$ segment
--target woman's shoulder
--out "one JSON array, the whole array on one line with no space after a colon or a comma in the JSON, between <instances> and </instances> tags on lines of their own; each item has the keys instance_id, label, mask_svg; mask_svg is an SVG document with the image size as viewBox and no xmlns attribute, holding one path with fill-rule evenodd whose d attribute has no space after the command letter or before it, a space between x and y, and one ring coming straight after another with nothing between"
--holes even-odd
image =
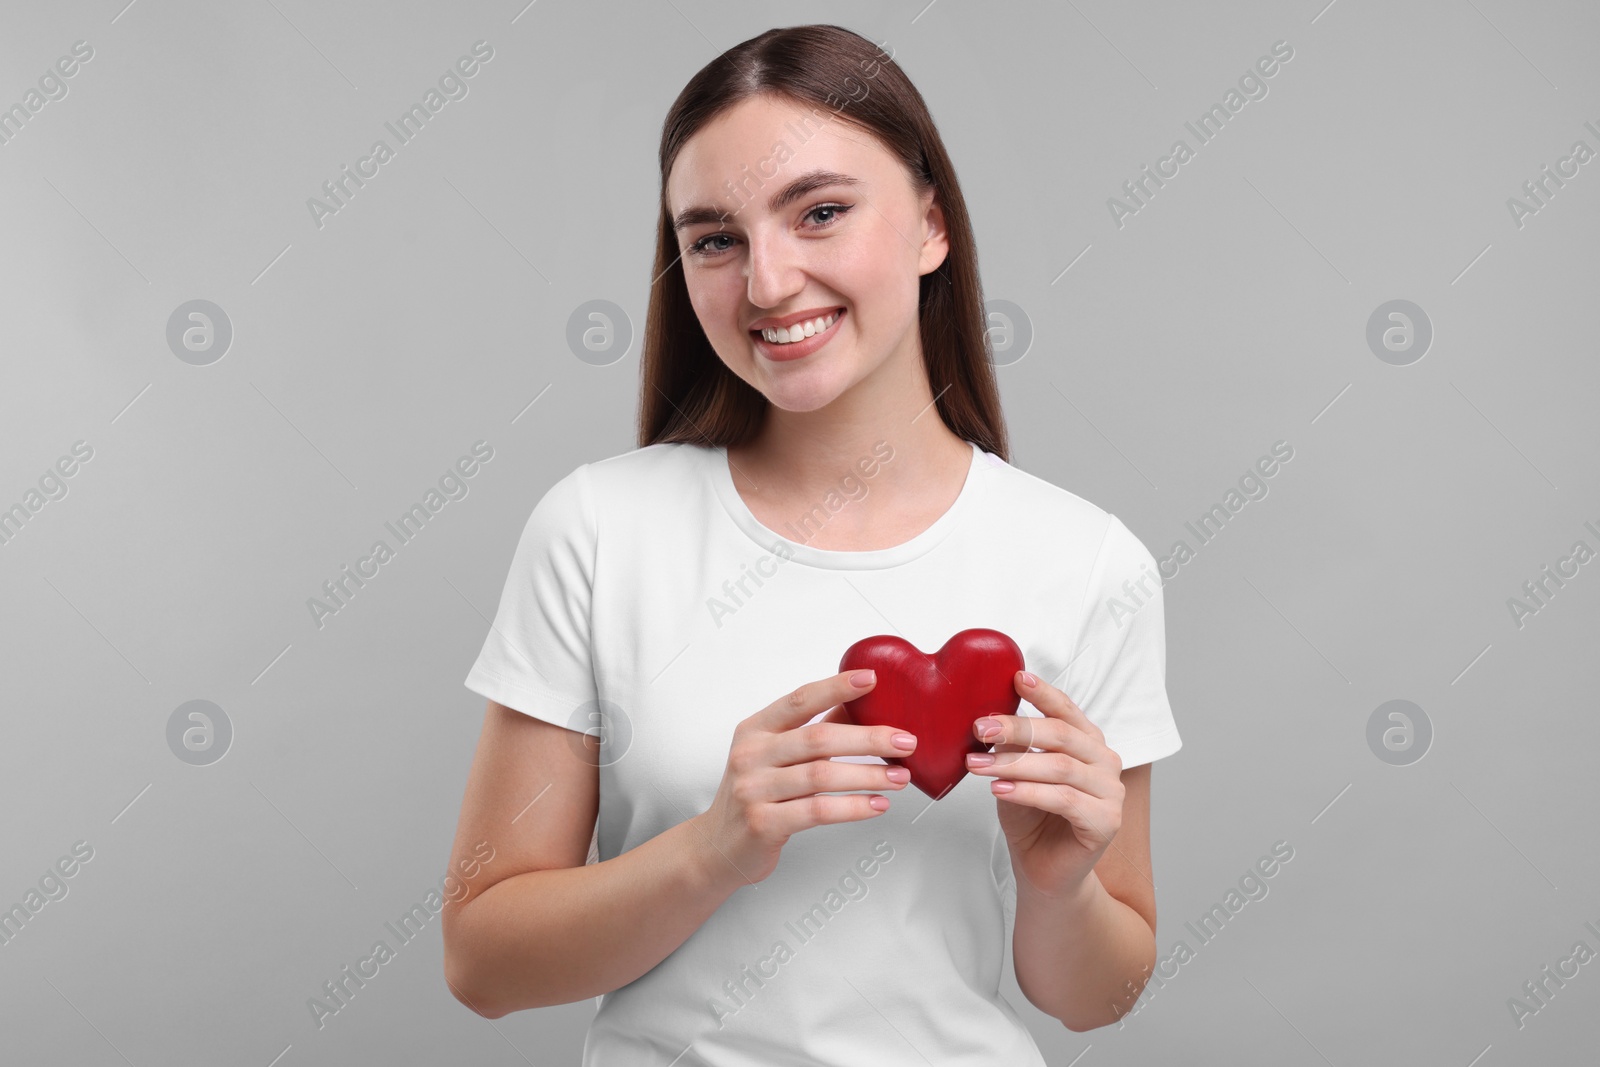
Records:
<instances>
[{"instance_id":1,"label":"woman's shoulder","mask_svg":"<svg viewBox=\"0 0 1600 1067\"><path fill-rule=\"evenodd\" d=\"M622 520L663 514L668 507L692 498L690 490L703 473L707 451L703 447L673 443L662 443L581 462L571 468L561 464L555 468L566 472L553 476L538 495L523 536L562 536L593 540L601 529L620 529Z\"/></svg>"},{"instance_id":2,"label":"woman's shoulder","mask_svg":"<svg viewBox=\"0 0 1600 1067\"><path fill-rule=\"evenodd\" d=\"M978 472L992 479L991 489L1008 502L1023 508L1054 524L1066 523L1101 533L1114 517L1108 510L1057 483L1007 462L985 451L980 458Z\"/></svg>"},{"instance_id":3,"label":"woman's shoulder","mask_svg":"<svg viewBox=\"0 0 1600 1067\"><path fill-rule=\"evenodd\" d=\"M1153 559L1147 545L1112 511L1063 486L985 453L979 470L992 468L991 503L998 497L1007 507L990 509L998 513L1004 509L1027 516L1026 520L1013 523L1012 528L1056 549L1091 553L1113 569L1124 562L1136 567Z\"/></svg>"},{"instance_id":4,"label":"woman's shoulder","mask_svg":"<svg viewBox=\"0 0 1600 1067\"><path fill-rule=\"evenodd\" d=\"M990 504L998 497L1003 506L987 508L1005 531L1006 544L1022 559L1040 556L1087 568L1093 582L1103 583L1107 590L1116 590L1129 575L1136 579L1155 566L1155 557L1143 540L1128 527L1117 514L1060 485L1009 464L995 470Z\"/></svg>"},{"instance_id":5,"label":"woman's shoulder","mask_svg":"<svg viewBox=\"0 0 1600 1067\"><path fill-rule=\"evenodd\" d=\"M571 470L561 481L575 484L571 491L584 497L591 507L604 511L620 508L627 511L645 511L662 506L663 501L684 501L705 479L708 461L713 450L707 446L678 442L663 442L591 459Z\"/></svg>"},{"instance_id":6,"label":"woman's shoulder","mask_svg":"<svg viewBox=\"0 0 1600 1067\"><path fill-rule=\"evenodd\" d=\"M594 459L582 465L585 474L592 482L610 487L645 487L657 484L659 479L694 475L712 450L709 446L680 442L662 442Z\"/></svg>"}]
</instances>

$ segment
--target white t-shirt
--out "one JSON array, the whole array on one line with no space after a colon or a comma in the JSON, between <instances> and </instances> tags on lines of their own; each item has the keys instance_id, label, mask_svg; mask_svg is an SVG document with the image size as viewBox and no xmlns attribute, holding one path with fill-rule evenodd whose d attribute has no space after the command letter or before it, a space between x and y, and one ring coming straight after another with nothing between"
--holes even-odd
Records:
<instances>
[{"instance_id":1,"label":"white t-shirt","mask_svg":"<svg viewBox=\"0 0 1600 1067\"><path fill-rule=\"evenodd\" d=\"M845 648L871 634L897 634L929 654L964 628L996 628L1018 642L1029 670L1075 699L1128 768L1173 754L1181 743L1166 695L1163 600L1153 557L1117 517L978 448L957 502L925 531L898 546L868 551L827 550L808 545L817 528L869 490L893 450L881 444L811 514L811 524L771 531L758 521L735 489L724 449L667 442L582 465L552 485L534 508L516 549L493 626L464 684L474 692L536 718L601 736L597 858L608 861L711 806L736 724L800 685L836 673ZM1032 1037L999 989L1006 942L1015 914L1015 880L988 777L968 774L938 803L912 787L886 791L891 809L865 821L817 826L792 836L768 879L738 888L682 945L639 979L603 997L584 1044L583 1067L679 1065L1020 1067L1045 1063ZM1018 715L1041 714L1022 700Z\"/></svg>"}]
</instances>

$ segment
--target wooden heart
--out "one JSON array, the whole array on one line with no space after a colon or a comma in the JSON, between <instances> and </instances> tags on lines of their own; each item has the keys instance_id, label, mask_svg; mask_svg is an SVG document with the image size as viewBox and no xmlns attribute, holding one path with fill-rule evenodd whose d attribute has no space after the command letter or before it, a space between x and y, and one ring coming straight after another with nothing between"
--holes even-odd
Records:
<instances>
[{"instance_id":1,"label":"wooden heart","mask_svg":"<svg viewBox=\"0 0 1600 1067\"><path fill-rule=\"evenodd\" d=\"M1020 647L1008 635L992 629L974 628L957 632L933 655L924 653L900 637L881 635L864 638L846 649L839 670L875 669L878 681L871 691L842 705L852 722L862 725L889 725L917 735L919 745L908 757L884 757L887 763L905 766L911 773L910 783L938 801L968 773L965 762L967 753L990 751L993 746L977 740L971 725L985 715L1014 715L1021 700L1012 679L1025 665Z\"/></svg>"}]
</instances>

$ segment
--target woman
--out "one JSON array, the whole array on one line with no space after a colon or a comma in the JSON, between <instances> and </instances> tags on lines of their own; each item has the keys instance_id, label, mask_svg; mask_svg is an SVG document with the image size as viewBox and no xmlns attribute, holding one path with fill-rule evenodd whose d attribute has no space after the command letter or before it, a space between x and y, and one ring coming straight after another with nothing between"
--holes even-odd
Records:
<instances>
[{"instance_id":1,"label":"woman","mask_svg":"<svg viewBox=\"0 0 1600 1067\"><path fill-rule=\"evenodd\" d=\"M547 490L523 530L495 622L465 684L490 702L464 799L453 859L460 870L483 841L495 850L444 914L445 972L456 998L484 1016L602 996L585 1044L584 1064L1043 1064L1029 1032L998 990L1009 918L1018 983L1031 1002L1075 1031L1107 1025L1132 1006L1156 956L1148 836L1149 763L1180 748L1165 690L1162 601L1150 554L1113 514L1010 466L984 323L973 238L956 176L921 97L892 60L863 38L833 25L773 30L729 50L691 79L663 123L661 223L644 350L639 449L581 466ZM1018 715L1000 717L995 753L937 801L905 788L909 729L851 724L841 706L877 683L837 669L844 649L865 636L896 633L928 653L973 626L1000 629L1024 650Z\"/></svg>"}]
</instances>

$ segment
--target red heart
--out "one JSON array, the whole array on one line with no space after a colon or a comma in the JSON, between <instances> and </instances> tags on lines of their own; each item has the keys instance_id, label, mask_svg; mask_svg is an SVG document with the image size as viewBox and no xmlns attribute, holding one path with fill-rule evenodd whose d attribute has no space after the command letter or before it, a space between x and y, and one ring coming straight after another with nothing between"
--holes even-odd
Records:
<instances>
[{"instance_id":1,"label":"red heart","mask_svg":"<svg viewBox=\"0 0 1600 1067\"><path fill-rule=\"evenodd\" d=\"M989 751L993 747L978 740L971 726L984 715L1013 715L1021 701L1012 679L1025 666L1022 651L1010 637L993 629L973 628L957 632L932 657L897 636L878 635L862 639L847 649L840 663L841 672L871 667L878 675L874 689L842 705L852 721L860 725L890 725L917 735L918 747L907 757L885 757L887 763L906 766L911 772L910 782L937 802L967 774L966 753Z\"/></svg>"}]
</instances>

